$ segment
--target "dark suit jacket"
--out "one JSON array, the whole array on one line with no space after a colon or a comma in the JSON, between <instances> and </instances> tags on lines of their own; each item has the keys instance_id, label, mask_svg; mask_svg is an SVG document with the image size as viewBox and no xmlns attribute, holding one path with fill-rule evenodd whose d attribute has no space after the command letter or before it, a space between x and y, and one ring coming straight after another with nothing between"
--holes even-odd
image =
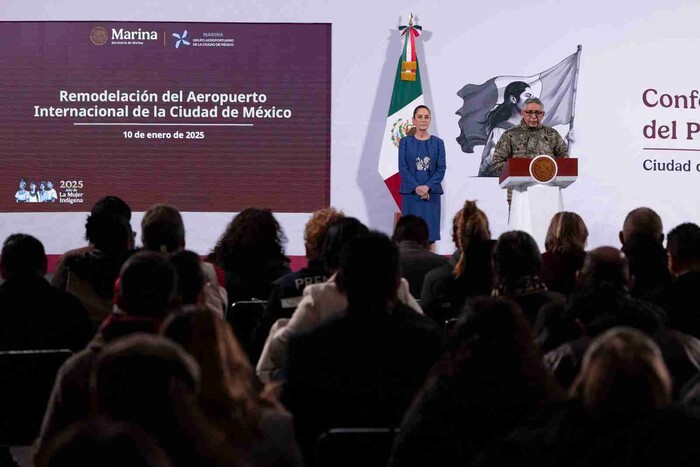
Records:
<instances>
[{"instance_id":1,"label":"dark suit jacket","mask_svg":"<svg viewBox=\"0 0 700 467\"><path fill-rule=\"evenodd\" d=\"M399 250L401 274L408 281L411 294L415 297L420 297L425 276L432 270L442 267L449 267L449 259L431 252L424 247L413 241L403 241L398 244Z\"/></svg>"},{"instance_id":2,"label":"dark suit jacket","mask_svg":"<svg viewBox=\"0 0 700 467\"><path fill-rule=\"evenodd\" d=\"M477 296L489 296L493 287L493 275L491 259L493 248L496 242L492 240L471 244L466 252L465 269L459 278L454 278L454 266L450 263L450 267L440 267L429 272L425 277L421 294L421 306L425 314L441 324L446 320L456 318L468 299ZM455 264L460 260L458 255Z\"/></svg>"},{"instance_id":3,"label":"dark suit jacket","mask_svg":"<svg viewBox=\"0 0 700 467\"><path fill-rule=\"evenodd\" d=\"M670 284L664 287L650 292L645 298L664 309L668 316L670 323L670 327L700 339L700 305L698 305L698 297L700 297L700 271L698 272L688 272L680 275Z\"/></svg>"},{"instance_id":4,"label":"dark suit jacket","mask_svg":"<svg viewBox=\"0 0 700 467\"><path fill-rule=\"evenodd\" d=\"M87 313L78 299L71 295L52 287L43 277L38 275L30 277L6 280L0 287L0 349L5 350L68 349L75 351L82 349L92 336L93 330Z\"/></svg>"},{"instance_id":5,"label":"dark suit jacket","mask_svg":"<svg viewBox=\"0 0 700 467\"><path fill-rule=\"evenodd\" d=\"M287 381L283 389L282 400L294 416L298 438L307 457L318 434L331 427L396 427L415 394L425 380L428 370L437 359L440 351L440 330L431 320L399 303L391 312L378 315L358 314L349 310L348 314L310 333L290 340Z\"/></svg>"}]
</instances>

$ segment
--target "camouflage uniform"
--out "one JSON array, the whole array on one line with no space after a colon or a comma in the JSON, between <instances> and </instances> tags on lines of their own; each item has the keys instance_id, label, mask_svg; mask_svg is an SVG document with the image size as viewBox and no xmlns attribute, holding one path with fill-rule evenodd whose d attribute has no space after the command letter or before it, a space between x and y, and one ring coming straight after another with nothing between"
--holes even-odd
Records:
<instances>
[{"instance_id":1,"label":"camouflage uniform","mask_svg":"<svg viewBox=\"0 0 700 467\"><path fill-rule=\"evenodd\" d=\"M513 157L528 158L533 158L539 155L549 155L555 158L563 158L568 157L568 150L566 144L558 132L552 128L540 125L538 128L531 128L522 120L520 125L506 131L497 143L493 156L493 163L492 167L493 175L499 176L509 158Z\"/></svg>"}]
</instances>

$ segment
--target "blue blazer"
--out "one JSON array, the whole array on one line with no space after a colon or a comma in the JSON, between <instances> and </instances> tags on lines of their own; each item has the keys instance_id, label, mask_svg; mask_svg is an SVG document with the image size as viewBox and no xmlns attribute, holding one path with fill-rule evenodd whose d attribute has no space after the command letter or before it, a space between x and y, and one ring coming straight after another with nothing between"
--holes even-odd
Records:
<instances>
[{"instance_id":1,"label":"blue blazer","mask_svg":"<svg viewBox=\"0 0 700 467\"><path fill-rule=\"evenodd\" d=\"M399 145L399 172L401 179L401 183L399 193L404 194L409 194L414 193L415 188L420 185L416 182L415 176L417 170L416 163L419 141L413 136L406 136L401 139ZM446 160L444 142L442 139L431 135L427 142L429 156L431 160L428 169L429 180L425 183L430 189L430 193L437 194L444 194L443 189L441 184L446 170Z\"/></svg>"}]
</instances>

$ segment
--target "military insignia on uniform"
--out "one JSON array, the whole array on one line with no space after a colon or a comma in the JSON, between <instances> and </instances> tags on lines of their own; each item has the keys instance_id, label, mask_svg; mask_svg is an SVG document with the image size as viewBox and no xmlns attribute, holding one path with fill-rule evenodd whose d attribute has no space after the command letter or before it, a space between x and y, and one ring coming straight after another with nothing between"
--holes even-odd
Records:
<instances>
[{"instance_id":1,"label":"military insignia on uniform","mask_svg":"<svg viewBox=\"0 0 700 467\"><path fill-rule=\"evenodd\" d=\"M407 135L409 131L413 126L408 120L404 120L399 118L393 125L391 129L391 138L392 142L397 149L401 139Z\"/></svg>"},{"instance_id":2,"label":"military insignia on uniform","mask_svg":"<svg viewBox=\"0 0 700 467\"><path fill-rule=\"evenodd\" d=\"M540 183L547 183L551 181L556 177L558 169L556 162L552 157L545 155L540 155L532 159L529 168L529 170L531 177Z\"/></svg>"}]
</instances>

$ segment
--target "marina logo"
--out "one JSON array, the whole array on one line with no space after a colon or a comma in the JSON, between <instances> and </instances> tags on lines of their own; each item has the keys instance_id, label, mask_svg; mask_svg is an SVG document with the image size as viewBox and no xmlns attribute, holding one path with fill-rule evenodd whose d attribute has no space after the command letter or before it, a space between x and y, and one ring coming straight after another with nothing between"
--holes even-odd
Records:
<instances>
[{"instance_id":1,"label":"marina logo","mask_svg":"<svg viewBox=\"0 0 700 467\"><path fill-rule=\"evenodd\" d=\"M91 42L95 45L100 46L104 45L108 40L109 36L107 31L104 27L97 26L92 29L90 34L90 38Z\"/></svg>"},{"instance_id":2,"label":"marina logo","mask_svg":"<svg viewBox=\"0 0 700 467\"><path fill-rule=\"evenodd\" d=\"M179 48L181 44L185 46L189 46L191 44L190 43L187 38L188 32L186 29L182 34L173 33L172 35L175 39L175 48Z\"/></svg>"},{"instance_id":3,"label":"marina logo","mask_svg":"<svg viewBox=\"0 0 700 467\"><path fill-rule=\"evenodd\" d=\"M158 33L155 31L145 31L140 29L134 30L126 30L122 28L119 29L113 28L111 38L114 41L144 41L149 40L158 41Z\"/></svg>"}]
</instances>

